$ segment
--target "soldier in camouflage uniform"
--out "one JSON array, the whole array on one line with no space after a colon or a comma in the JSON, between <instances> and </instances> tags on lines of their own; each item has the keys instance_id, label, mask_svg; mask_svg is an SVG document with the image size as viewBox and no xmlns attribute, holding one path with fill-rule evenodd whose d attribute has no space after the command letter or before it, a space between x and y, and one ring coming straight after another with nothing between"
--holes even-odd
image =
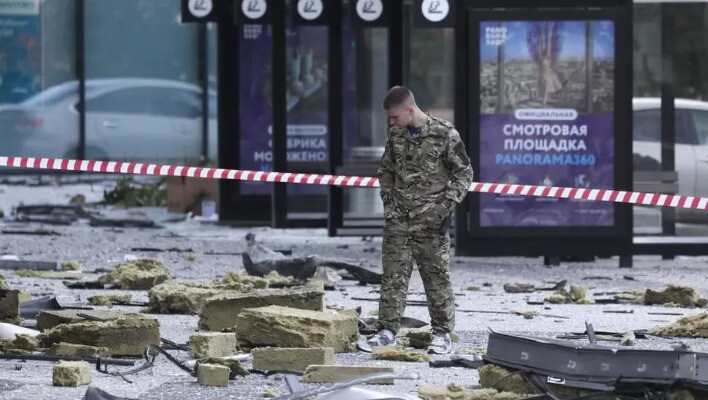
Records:
<instances>
[{"instance_id":1,"label":"soldier in camouflage uniform","mask_svg":"<svg viewBox=\"0 0 708 400\"><path fill-rule=\"evenodd\" d=\"M412 93L406 87L396 86L389 91L384 101L384 106L390 125L386 147L378 173L384 209L384 223L382 253L383 275L379 308L379 333L367 342L372 346L395 345L395 339L405 307L408 287L414 260L417 265L424 285L432 327L435 334L428 352L443 354L450 351L450 332L454 329L455 317L454 297L449 274L449 258L450 240L448 232L454 208L466 196L473 177L472 168L459 134L450 122L427 115L417 107Z\"/></svg>"}]
</instances>

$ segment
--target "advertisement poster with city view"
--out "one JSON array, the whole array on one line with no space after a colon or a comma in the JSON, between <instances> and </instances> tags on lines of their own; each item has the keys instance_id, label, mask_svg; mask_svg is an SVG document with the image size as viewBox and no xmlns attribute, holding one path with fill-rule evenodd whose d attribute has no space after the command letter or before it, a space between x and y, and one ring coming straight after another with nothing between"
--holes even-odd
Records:
<instances>
[{"instance_id":1,"label":"advertisement poster with city view","mask_svg":"<svg viewBox=\"0 0 708 400\"><path fill-rule=\"evenodd\" d=\"M614 107L615 27L613 21L482 21L480 27L480 162L479 181L486 182L584 188L614 188ZM485 227L522 226L549 226L553 227L586 226L614 226L613 204L609 203L523 196L497 195L480 195L480 226Z\"/></svg>"}]
</instances>

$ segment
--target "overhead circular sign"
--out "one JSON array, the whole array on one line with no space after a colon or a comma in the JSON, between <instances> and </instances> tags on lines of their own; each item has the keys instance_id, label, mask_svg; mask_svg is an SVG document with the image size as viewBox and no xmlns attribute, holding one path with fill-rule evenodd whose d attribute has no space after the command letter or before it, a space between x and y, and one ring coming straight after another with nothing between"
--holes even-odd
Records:
<instances>
[{"instance_id":1,"label":"overhead circular sign","mask_svg":"<svg viewBox=\"0 0 708 400\"><path fill-rule=\"evenodd\" d=\"M189 0L188 5L189 12L194 16L198 18L202 18L210 14L213 8L213 4L212 0Z\"/></svg>"},{"instance_id":2,"label":"overhead circular sign","mask_svg":"<svg viewBox=\"0 0 708 400\"><path fill-rule=\"evenodd\" d=\"M423 0L421 7L422 15L428 20L432 22L439 22L445 19L449 13L450 9L448 0Z\"/></svg>"},{"instance_id":3,"label":"overhead circular sign","mask_svg":"<svg viewBox=\"0 0 708 400\"><path fill-rule=\"evenodd\" d=\"M358 15L362 20L370 22L377 20L381 16L383 12L383 4L381 0L358 0L356 6L356 10Z\"/></svg>"},{"instance_id":4,"label":"overhead circular sign","mask_svg":"<svg viewBox=\"0 0 708 400\"><path fill-rule=\"evenodd\" d=\"M321 16L323 12L323 5L322 0L299 0L298 2L297 9L300 16L301 17L306 20L314 20Z\"/></svg>"},{"instance_id":5,"label":"overhead circular sign","mask_svg":"<svg viewBox=\"0 0 708 400\"><path fill-rule=\"evenodd\" d=\"M248 18L253 20L258 19L264 16L267 8L267 4L265 0L243 0L241 7L243 14Z\"/></svg>"}]
</instances>

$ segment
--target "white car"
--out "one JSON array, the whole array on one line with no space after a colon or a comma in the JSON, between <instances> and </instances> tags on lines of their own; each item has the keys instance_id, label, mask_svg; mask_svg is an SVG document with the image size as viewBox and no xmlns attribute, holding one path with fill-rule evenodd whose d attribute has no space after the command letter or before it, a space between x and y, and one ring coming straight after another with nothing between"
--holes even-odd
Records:
<instances>
[{"instance_id":1,"label":"white car","mask_svg":"<svg viewBox=\"0 0 708 400\"><path fill-rule=\"evenodd\" d=\"M201 89L195 85L178 81L154 79L115 78L86 80L86 157L90 159L173 161L193 160L200 157L202 145L202 110ZM37 94L21 103L0 105L0 155L14 155L75 158L78 154L79 138L79 105L78 82L71 81L50 88ZM209 91L208 150L211 157L217 154L217 143L216 94Z\"/></svg>"},{"instance_id":2,"label":"white car","mask_svg":"<svg viewBox=\"0 0 708 400\"><path fill-rule=\"evenodd\" d=\"M683 99L675 99L675 168L678 173L679 194L708 197L708 102ZM660 169L661 153L661 98L634 98L633 103L633 150L635 162L634 169ZM708 212L695 210L679 209L677 213L678 220L685 222L708 222Z\"/></svg>"}]
</instances>

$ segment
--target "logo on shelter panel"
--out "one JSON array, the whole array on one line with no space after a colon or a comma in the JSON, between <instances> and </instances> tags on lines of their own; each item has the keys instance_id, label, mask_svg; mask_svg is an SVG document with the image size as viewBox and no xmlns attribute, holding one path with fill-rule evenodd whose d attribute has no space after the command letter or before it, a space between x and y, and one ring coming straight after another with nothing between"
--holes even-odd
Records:
<instances>
[{"instance_id":1,"label":"logo on shelter panel","mask_svg":"<svg viewBox=\"0 0 708 400\"><path fill-rule=\"evenodd\" d=\"M383 4L381 0L358 0L356 6L356 10L359 17L363 20L369 22L375 21L382 15L383 11Z\"/></svg>"},{"instance_id":2,"label":"logo on shelter panel","mask_svg":"<svg viewBox=\"0 0 708 400\"><path fill-rule=\"evenodd\" d=\"M421 7L422 15L428 20L432 22L438 22L444 20L448 15L450 10L450 6L448 0L423 0Z\"/></svg>"},{"instance_id":3,"label":"logo on shelter panel","mask_svg":"<svg viewBox=\"0 0 708 400\"><path fill-rule=\"evenodd\" d=\"M299 0L297 5L297 9L300 16L304 19L310 21L317 19L323 12L324 4L323 6L322 0Z\"/></svg>"},{"instance_id":4,"label":"logo on shelter panel","mask_svg":"<svg viewBox=\"0 0 708 400\"><path fill-rule=\"evenodd\" d=\"M264 16L266 12L267 8L267 4L265 0L243 0L241 6L242 11L244 15L248 18L253 20L258 19Z\"/></svg>"}]
</instances>

